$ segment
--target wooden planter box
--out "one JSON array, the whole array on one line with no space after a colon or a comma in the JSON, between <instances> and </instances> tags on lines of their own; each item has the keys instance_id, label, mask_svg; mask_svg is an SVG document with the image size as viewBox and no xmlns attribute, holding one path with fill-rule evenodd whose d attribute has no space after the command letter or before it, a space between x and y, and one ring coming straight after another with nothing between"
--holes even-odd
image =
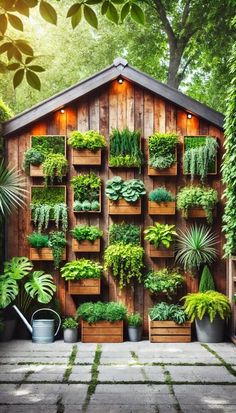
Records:
<instances>
[{"instance_id":1,"label":"wooden planter box","mask_svg":"<svg viewBox=\"0 0 236 413\"><path fill-rule=\"evenodd\" d=\"M149 200L148 203L148 214L151 215L175 215L176 202L174 201L157 203Z\"/></svg>"},{"instance_id":2,"label":"wooden planter box","mask_svg":"<svg viewBox=\"0 0 236 413\"><path fill-rule=\"evenodd\" d=\"M53 256L51 248L46 248L48 247L42 248L32 248L31 246L30 251L30 260L35 261L53 261ZM66 259L66 249L64 249L62 259L64 262Z\"/></svg>"},{"instance_id":3,"label":"wooden planter box","mask_svg":"<svg viewBox=\"0 0 236 413\"><path fill-rule=\"evenodd\" d=\"M188 217L186 218L205 218L207 217L206 213L203 208L199 207L192 207L188 209ZM216 209L214 209L213 212L213 216L216 217Z\"/></svg>"},{"instance_id":4,"label":"wooden planter box","mask_svg":"<svg viewBox=\"0 0 236 413\"><path fill-rule=\"evenodd\" d=\"M149 158L150 160L149 149L148 152L148 175L151 176L176 176L177 174L177 146L175 150L175 155L176 161L171 167L163 169L158 169L154 168L149 165Z\"/></svg>"},{"instance_id":5,"label":"wooden planter box","mask_svg":"<svg viewBox=\"0 0 236 413\"><path fill-rule=\"evenodd\" d=\"M99 151L94 152L87 149L80 150L72 149L72 161L73 165L92 165L90 166L97 165L101 165L101 149L97 150Z\"/></svg>"},{"instance_id":6,"label":"wooden planter box","mask_svg":"<svg viewBox=\"0 0 236 413\"><path fill-rule=\"evenodd\" d=\"M178 343L185 342L191 342L191 323L189 322L179 325L172 321L151 321L149 317L149 341L153 343L169 343L174 342Z\"/></svg>"},{"instance_id":7,"label":"wooden planter box","mask_svg":"<svg viewBox=\"0 0 236 413\"><path fill-rule=\"evenodd\" d=\"M93 213L93 214L97 213L101 213L101 189L100 187L99 193L99 197L98 201L100 206L99 210L93 211L77 211L73 210L74 214L84 214L89 213L89 214ZM73 195L73 200L74 198L74 193Z\"/></svg>"},{"instance_id":8,"label":"wooden planter box","mask_svg":"<svg viewBox=\"0 0 236 413\"><path fill-rule=\"evenodd\" d=\"M53 186L49 186L46 188L63 188L64 190L64 202L66 205L67 201L66 186L64 185L57 185ZM32 188L43 188L46 186L42 185L32 185L30 188L30 205L32 202ZM31 221L33 220L32 217L32 212L31 215ZM50 221L52 221L51 218Z\"/></svg>"},{"instance_id":9,"label":"wooden planter box","mask_svg":"<svg viewBox=\"0 0 236 413\"><path fill-rule=\"evenodd\" d=\"M88 278L86 279L68 281L68 293L72 295L98 295L100 294L101 286L101 279L95 278Z\"/></svg>"},{"instance_id":10,"label":"wooden planter box","mask_svg":"<svg viewBox=\"0 0 236 413\"><path fill-rule=\"evenodd\" d=\"M217 175L217 171L218 167L217 162L217 156L216 154L214 169L214 171L210 172L209 171L207 175ZM184 173L184 161L185 145L185 138L184 136L183 153L183 174L186 175L192 175L189 173ZM198 135L190 136L190 135L186 137L196 138L195 137L197 138L200 137L206 137L211 135ZM217 140L217 138L213 136L210 136L213 138Z\"/></svg>"},{"instance_id":11,"label":"wooden planter box","mask_svg":"<svg viewBox=\"0 0 236 413\"><path fill-rule=\"evenodd\" d=\"M132 203L128 203L125 199L121 199L117 201L108 200L108 210L110 215L140 215L141 213L141 199L138 199L136 202Z\"/></svg>"},{"instance_id":12,"label":"wooden planter box","mask_svg":"<svg viewBox=\"0 0 236 413\"><path fill-rule=\"evenodd\" d=\"M170 247L169 249L162 247L158 247L160 248L156 249L155 246L149 243L148 253L151 258L173 258L174 256L174 251L173 247Z\"/></svg>"},{"instance_id":13,"label":"wooden planter box","mask_svg":"<svg viewBox=\"0 0 236 413\"><path fill-rule=\"evenodd\" d=\"M42 164L41 164L37 166L33 165L30 165L30 176L33 177L43 177L43 171ZM61 137L64 138L64 143L65 149L64 154L66 158L66 137L63 135L61 135ZM31 149L32 147L32 140L33 136L38 136L36 135L32 135L30 138L31 144ZM45 139L47 139L47 136L60 136L60 135L44 135ZM66 176L66 174L63 174L63 176Z\"/></svg>"},{"instance_id":14,"label":"wooden planter box","mask_svg":"<svg viewBox=\"0 0 236 413\"><path fill-rule=\"evenodd\" d=\"M87 240L86 240L79 242L77 240L73 239L72 242L72 251L75 252L100 252L100 237L93 242L93 243Z\"/></svg>"},{"instance_id":15,"label":"wooden planter box","mask_svg":"<svg viewBox=\"0 0 236 413\"><path fill-rule=\"evenodd\" d=\"M93 324L89 324L88 322L82 320L81 325L81 341L85 343L119 343L123 342L123 321L116 321L112 323L107 321L100 321Z\"/></svg>"}]
</instances>

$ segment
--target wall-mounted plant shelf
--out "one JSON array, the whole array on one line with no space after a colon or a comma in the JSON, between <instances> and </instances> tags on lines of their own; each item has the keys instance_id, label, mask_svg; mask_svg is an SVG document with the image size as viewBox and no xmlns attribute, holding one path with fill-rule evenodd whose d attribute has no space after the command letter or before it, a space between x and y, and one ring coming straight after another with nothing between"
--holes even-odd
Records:
<instances>
[{"instance_id":1,"label":"wall-mounted plant shelf","mask_svg":"<svg viewBox=\"0 0 236 413\"><path fill-rule=\"evenodd\" d=\"M99 295L101 290L101 279L97 278L89 278L85 279L69 281L68 282L68 293L72 295Z\"/></svg>"},{"instance_id":2,"label":"wall-mounted plant shelf","mask_svg":"<svg viewBox=\"0 0 236 413\"><path fill-rule=\"evenodd\" d=\"M99 321L93 324L90 324L82 319L81 324L81 341L85 343L119 343L123 342L123 321L107 322L109 321Z\"/></svg>"},{"instance_id":3,"label":"wall-mounted plant shelf","mask_svg":"<svg viewBox=\"0 0 236 413\"><path fill-rule=\"evenodd\" d=\"M97 166L101 165L101 149L97 150L99 151L94 152L87 149L81 150L72 149L72 161L73 165L80 166L85 165L94 166L92 165Z\"/></svg>"},{"instance_id":4,"label":"wall-mounted plant shelf","mask_svg":"<svg viewBox=\"0 0 236 413\"><path fill-rule=\"evenodd\" d=\"M199 207L192 207L188 209L188 218L204 218L202 219L207 218L207 216L206 212L203 208ZM215 208L213 211L213 217L216 217L217 213Z\"/></svg>"},{"instance_id":5,"label":"wall-mounted plant shelf","mask_svg":"<svg viewBox=\"0 0 236 413\"><path fill-rule=\"evenodd\" d=\"M217 138L213 136L205 135L195 135L193 136L184 136L183 151L183 174L186 175L191 175L190 172L185 172L184 167L184 161L185 153L188 148L188 139L190 139L200 143L204 139L208 137L212 138L216 140L217 140ZM217 171L218 167L217 164L217 156L216 154L215 161L212 165L207 173L207 175L217 175ZM196 147L203 146L199 144L197 144L196 143Z\"/></svg>"},{"instance_id":6,"label":"wall-mounted plant shelf","mask_svg":"<svg viewBox=\"0 0 236 413\"><path fill-rule=\"evenodd\" d=\"M174 342L178 343L185 342L191 342L191 322L186 322L182 324L177 324L172 321L151 321L149 318L149 341L152 343L169 343Z\"/></svg>"},{"instance_id":7,"label":"wall-mounted plant shelf","mask_svg":"<svg viewBox=\"0 0 236 413\"><path fill-rule=\"evenodd\" d=\"M175 201L163 202L159 203L152 201L149 200L148 203L148 214L151 215L175 215L175 211L176 205Z\"/></svg>"},{"instance_id":8,"label":"wall-mounted plant shelf","mask_svg":"<svg viewBox=\"0 0 236 413\"><path fill-rule=\"evenodd\" d=\"M168 248L168 249L163 247L157 248L155 248L155 246L151 244L149 244L148 251L150 257L153 258L173 258L174 256L174 249L172 248Z\"/></svg>"},{"instance_id":9,"label":"wall-mounted plant shelf","mask_svg":"<svg viewBox=\"0 0 236 413\"><path fill-rule=\"evenodd\" d=\"M46 248L30 248L30 260L35 261L52 261L54 260L52 252L52 249L50 248L44 247ZM64 249L62 257L62 261L65 261L66 259L66 249Z\"/></svg>"},{"instance_id":10,"label":"wall-mounted plant shelf","mask_svg":"<svg viewBox=\"0 0 236 413\"><path fill-rule=\"evenodd\" d=\"M99 209L92 211L94 210L73 210L74 214L85 214L89 213L89 214L93 213L91 214L101 213L101 187L99 190L98 200L99 204ZM73 200L74 198L74 193L73 195Z\"/></svg>"},{"instance_id":11,"label":"wall-mounted plant shelf","mask_svg":"<svg viewBox=\"0 0 236 413\"><path fill-rule=\"evenodd\" d=\"M141 136L139 131L131 131L127 128L122 130L114 129L110 137L110 141L108 157L108 164L109 168L121 168L119 169L128 168L141 168L143 161L143 155L141 149Z\"/></svg>"},{"instance_id":12,"label":"wall-mounted plant shelf","mask_svg":"<svg viewBox=\"0 0 236 413\"><path fill-rule=\"evenodd\" d=\"M121 199L117 201L108 200L108 206L109 214L112 215L140 215L141 213L141 199L138 199L136 202L130 203L123 199Z\"/></svg>"},{"instance_id":13,"label":"wall-mounted plant shelf","mask_svg":"<svg viewBox=\"0 0 236 413\"><path fill-rule=\"evenodd\" d=\"M72 242L72 251L75 252L83 253L84 252L100 252L100 239L97 239L93 242L88 241L90 240L86 240L79 242L77 240L73 239Z\"/></svg>"},{"instance_id":14,"label":"wall-mounted plant shelf","mask_svg":"<svg viewBox=\"0 0 236 413\"><path fill-rule=\"evenodd\" d=\"M150 156L148 150L148 175L151 176L176 176L177 174L177 147L175 150L175 157L176 161L171 167L163 169L157 169L150 166L149 163Z\"/></svg>"},{"instance_id":15,"label":"wall-mounted plant shelf","mask_svg":"<svg viewBox=\"0 0 236 413\"><path fill-rule=\"evenodd\" d=\"M53 205L52 201L55 201L55 204L65 203L65 205L67 200L66 193L66 186L64 185L50 186L45 187L44 185L32 185L30 188L30 204L38 203L42 205L42 204L46 204ZM31 219L32 221L32 217L31 215Z\"/></svg>"}]
</instances>

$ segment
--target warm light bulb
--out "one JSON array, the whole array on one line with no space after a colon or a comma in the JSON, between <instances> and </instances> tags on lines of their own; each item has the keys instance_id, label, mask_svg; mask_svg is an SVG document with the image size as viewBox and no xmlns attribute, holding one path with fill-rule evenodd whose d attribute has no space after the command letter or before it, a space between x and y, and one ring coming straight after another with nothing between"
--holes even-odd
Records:
<instances>
[{"instance_id":1,"label":"warm light bulb","mask_svg":"<svg viewBox=\"0 0 236 413\"><path fill-rule=\"evenodd\" d=\"M117 79L119 84L122 84L123 83L123 79L120 77Z\"/></svg>"},{"instance_id":2,"label":"warm light bulb","mask_svg":"<svg viewBox=\"0 0 236 413\"><path fill-rule=\"evenodd\" d=\"M64 114L66 112L64 111L66 110L62 109L60 110L61 114Z\"/></svg>"},{"instance_id":3,"label":"warm light bulb","mask_svg":"<svg viewBox=\"0 0 236 413\"><path fill-rule=\"evenodd\" d=\"M192 118L192 114L191 113L187 113L187 118L190 119Z\"/></svg>"}]
</instances>

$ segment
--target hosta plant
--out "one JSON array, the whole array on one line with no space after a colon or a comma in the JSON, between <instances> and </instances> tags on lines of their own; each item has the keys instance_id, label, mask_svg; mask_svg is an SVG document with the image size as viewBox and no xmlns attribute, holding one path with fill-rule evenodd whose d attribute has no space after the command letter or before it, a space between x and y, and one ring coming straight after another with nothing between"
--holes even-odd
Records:
<instances>
[{"instance_id":1,"label":"hosta plant","mask_svg":"<svg viewBox=\"0 0 236 413\"><path fill-rule=\"evenodd\" d=\"M113 201L117 201L122 198L126 200L127 202L132 203L137 201L140 197L146 193L146 192L143 181L142 181L138 179L134 179L127 181L123 181L122 177L116 176L111 179L107 181L106 188L105 192L108 198Z\"/></svg>"},{"instance_id":2,"label":"hosta plant","mask_svg":"<svg viewBox=\"0 0 236 413\"><path fill-rule=\"evenodd\" d=\"M102 237L103 233L98 227L94 226L80 225L78 225L74 227L70 232L73 238L80 242L87 240L93 243L96 239L98 239Z\"/></svg>"},{"instance_id":3,"label":"hosta plant","mask_svg":"<svg viewBox=\"0 0 236 413\"><path fill-rule=\"evenodd\" d=\"M158 187L149 193L149 200L157 203L168 202L174 201L175 199L175 197L170 193L172 192L168 191L165 187Z\"/></svg>"},{"instance_id":4,"label":"hosta plant","mask_svg":"<svg viewBox=\"0 0 236 413\"><path fill-rule=\"evenodd\" d=\"M148 227L145 231L144 229L145 239L147 240L158 249L161 245L162 246L166 248L170 248L171 245L174 241L177 234L175 230L175 225L163 224L157 222L153 224L155 225Z\"/></svg>"},{"instance_id":5,"label":"hosta plant","mask_svg":"<svg viewBox=\"0 0 236 413\"><path fill-rule=\"evenodd\" d=\"M156 133L149 137L148 145L149 147L149 165L154 168L162 170L171 167L176 161L176 157L175 153L178 142L178 135L174 133Z\"/></svg>"},{"instance_id":6,"label":"hosta plant","mask_svg":"<svg viewBox=\"0 0 236 413\"><path fill-rule=\"evenodd\" d=\"M101 278L102 272L102 267L99 263L89 260L90 259L80 258L82 259L74 260L65 264L61 269L61 276L67 281L72 280L70 281L83 279L86 278Z\"/></svg>"},{"instance_id":7,"label":"hosta plant","mask_svg":"<svg viewBox=\"0 0 236 413\"><path fill-rule=\"evenodd\" d=\"M200 177L202 181L205 179L208 173L214 171L216 157L217 155L218 144L216 139L209 136L206 137L202 136L197 137L185 137L184 144L185 148L184 157L184 161L183 165L184 169L184 173L188 173L191 174L191 180L193 180L196 175Z\"/></svg>"},{"instance_id":8,"label":"hosta plant","mask_svg":"<svg viewBox=\"0 0 236 413\"><path fill-rule=\"evenodd\" d=\"M112 224L109 228L109 244L118 244L116 243L130 244L139 245L140 243L140 226L132 224L126 224L124 221L123 223L117 224Z\"/></svg>"},{"instance_id":9,"label":"hosta plant","mask_svg":"<svg viewBox=\"0 0 236 413\"><path fill-rule=\"evenodd\" d=\"M140 147L140 132L136 131L130 131L126 128L122 130L114 129L110 137L110 154L109 165L112 167L139 167L142 165L143 157Z\"/></svg>"},{"instance_id":10,"label":"hosta plant","mask_svg":"<svg viewBox=\"0 0 236 413\"><path fill-rule=\"evenodd\" d=\"M188 319L187 315L184 310L180 305L176 304L169 304L164 302L160 302L162 303L157 304L152 308L149 311L149 315L151 320L154 321L173 321L178 324L182 324L186 322Z\"/></svg>"},{"instance_id":11,"label":"hosta plant","mask_svg":"<svg viewBox=\"0 0 236 413\"><path fill-rule=\"evenodd\" d=\"M231 308L229 300L227 296L216 291L209 291L202 293L190 293L181 299L184 300L184 310L192 323L196 318L202 320L204 316L209 316L211 323L217 315L224 319L229 318L231 314Z\"/></svg>"},{"instance_id":12,"label":"hosta plant","mask_svg":"<svg viewBox=\"0 0 236 413\"><path fill-rule=\"evenodd\" d=\"M149 290L153 294L166 294L168 298L171 298L171 295L175 294L178 288L183 285L185 278L181 273L178 268L171 269L163 268L157 271L150 271L147 275L144 282L144 287Z\"/></svg>"},{"instance_id":13,"label":"hosta plant","mask_svg":"<svg viewBox=\"0 0 236 413\"><path fill-rule=\"evenodd\" d=\"M95 152L99 150L99 149L103 149L106 145L106 142L104 136L102 136L99 132L92 130L90 130L83 133L79 131L73 131L70 135L69 139L68 140L68 144L73 148L79 150L87 149L93 152Z\"/></svg>"},{"instance_id":14,"label":"hosta plant","mask_svg":"<svg viewBox=\"0 0 236 413\"><path fill-rule=\"evenodd\" d=\"M52 185L54 181L55 176L59 182L62 182L63 175L65 175L67 170L68 163L67 160L63 154L49 154L45 159L42 165L44 177L45 177L45 183L48 184L48 180Z\"/></svg>"},{"instance_id":15,"label":"hosta plant","mask_svg":"<svg viewBox=\"0 0 236 413\"><path fill-rule=\"evenodd\" d=\"M99 321L107 321L112 322L124 320L126 318L127 312L126 308L120 303L115 302L111 302L105 303L99 301L95 303L91 302L86 302L80 305L77 310L77 314L82 320L86 321L90 324L95 323Z\"/></svg>"}]
</instances>

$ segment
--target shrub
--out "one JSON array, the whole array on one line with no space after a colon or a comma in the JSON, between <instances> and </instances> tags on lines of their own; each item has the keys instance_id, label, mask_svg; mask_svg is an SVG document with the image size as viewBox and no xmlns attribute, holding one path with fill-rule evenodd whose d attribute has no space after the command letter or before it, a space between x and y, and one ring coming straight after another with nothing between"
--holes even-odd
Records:
<instances>
[{"instance_id":1,"label":"shrub","mask_svg":"<svg viewBox=\"0 0 236 413\"><path fill-rule=\"evenodd\" d=\"M74 191L74 201L80 202L74 205L77 211L81 210L84 211L88 210L92 210L92 206L95 207L95 204L92 205L93 201L96 201L96 207L99 200L99 194L101 186L101 178L94 173L91 172L90 174L83 174L76 176L71 179L71 183L73 187ZM98 208L94 209L97 210Z\"/></svg>"},{"instance_id":2,"label":"shrub","mask_svg":"<svg viewBox=\"0 0 236 413\"><path fill-rule=\"evenodd\" d=\"M146 193L143 181L142 181L138 179L133 179L128 181L124 181L118 176L116 176L111 179L107 181L106 188L105 192L108 198L114 201L116 201L122 198L124 198L128 203L136 202L140 197Z\"/></svg>"},{"instance_id":3,"label":"shrub","mask_svg":"<svg viewBox=\"0 0 236 413\"><path fill-rule=\"evenodd\" d=\"M202 293L210 290L211 291L215 290L215 286L213 277L207 265L205 265L203 269L199 286L199 292L203 292Z\"/></svg>"},{"instance_id":4,"label":"shrub","mask_svg":"<svg viewBox=\"0 0 236 413\"><path fill-rule=\"evenodd\" d=\"M105 138L96 131L92 130L90 130L83 133L82 133L78 131L73 131L70 135L69 139L68 140L68 144L72 146L75 149L80 150L87 149L91 151L95 152L106 147L106 142Z\"/></svg>"},{"instance_id":5,"label":"shrub","mask_svg":"<svg viewBox=\"0 0 236 413\"><path fill-rule=\"evenodd\" d=\"M77 321L72 317L67 317L69 318L65 318L62 324L62 328L65 329L77 329L79 324L78 321Z\"/></svg>"},{"instance_id":6,"label":"shrub","mask_svg":"<svg viewBox=\"0 0 236 413\"><path fill-rule=\"evenodd\" d=\"M83 258L82 258L78 260L74 260L65 264L61 269L61 275L66 281L71 280L77 280L91 278L101 278L102 272L102 267L99 263Z\"/></svg>"},{"instance_id":7,"label":"shrub","mask_svg":"<svg viewBox=\"0 0 236 413\"><path fill-rule=\"evenodd\" d=\"M216 159L218 144L216 139L212 137L200 137L185 137L184 144L185 145L184 160L183 167L184 165L184 173L191 173L191 180L193 180L195 175L200 176L201 180L205 179L208 173L214 171L215 159Z\"/></svg>"},{"instance_id":8,"label":"shrub","mask_svg":"<svg viewBox=\"0 0 236 413\"><path fill-rule=\"evenodd\" d=\"M79 242L86 240L87 240L93 243L95 240L101 237L102 237L103 233L98 227L94 226L79 225L75 227L70 231L70 232L73 238L77 240Z\"/></svg>"},{"instance_id":9,"label":"shrub","mask_svg":"<svg viewBox=\"0 0 236 413\"><path fill-rule=\"evenodd\" d=\"M170 270L168 268L164 268L158 271L152 271L148 273L146 278L144 282L144 287L149 290L153 294L157 294L162 293L166 294L169 299L171 295L176 293L178 288L183 285L185 279L184 277L177 268Z\"/></svg>"},{"instance_id":10,"label":"shrub","mask_svg":"<svg viewBox=\"0 0 236 413\"><path fill-rule=\"evenodd\" d=\"M49 154L60 154L58 153L65 155L65 136L60 136L50 135L44 136L46 135L39 136L41 135L35 135L33 136L32 137L32 148L36 149L37 150L45 157Z\"/></svg>"},{"instance_id":11,"label":"shrub","mask_svg":"<svg viewBox=\"0 0 236 413\"><path fill-rule=\"evenodd\" d=\"M43 173L45 177L45 181L47 185L49 179L51 184L53 184L54 178L57 177L58 181L62 183L63 174L66 174L68 164L67 160L63 154L57 153L59 154L52 154L54 153L47 155L42 165L43 169Z\"/></svg>"},{"instance_id":12,"label":"shrub","mask_svg":"<svg viewBox=\"0 0 236 413\"><path fill-rule=\"evenodd\" d=\"M112 224L109 228L109 244L115 244L119 243L128 244L139 245L140 243L140 228L138 225L128 224L124 223L118 224Z\"/></svg>"},{"instance_id":13,"label":"shrub","mask_svg":"<svg viewBox=\"0 0 236 413\"><path fill-rule=\"evenodd\" d=\"M213 219L213 210L216 205L218 201L218 194L216 190L212 188L208 188L195 186L188 186L181 189L177 195L177 210L183 210L184 217L187 218L188 216L188 212L189 208L194 207L199 207L203 208L206 213L208 223L211 223Z\"/></svg>"},{"instance_id":14,"label":"shrub","mask_svg":"<svg viewBox=\"0 0 236 413\"><path fill-rule=\"evenodd\" d=\"M33 148L31 148L25 152L23 166L25 172L29 173L30 164L31 165L37 166L40 165L44 160L44 156L37 150Z\"/></svg>"},{"instance_id":15,"label":"shrub","mask_svg":"<svg viewBox=\"0 0 236 413\"><path fill-rule=\"evenodd\" d=\"M148 142L150 159L149 160L149 165L156 169L164 169L168 168L173 165L176 161L175 151L178 140L178 135L174 133L156 133L150 137Z\"/></svg>"},{"instance_id":16,"label":"shrub","mask_svg":"<svg viewBox=\"0 0 236 413\"><path fill-rule=\"evenodd\" d=\"M26 237L31 247L36 248L41 248L48 247L48 243L49 239L48 235L44 235L40 233L36 232L34 232Z\"/></svg>"},{"instance_id":17,"label":"shrub","mask_svg":"<svg viewBox=\"0 0 236 413\"><path fill-rule=\"evenodd\" d=\"M63 253L65 247L67 243L64 233L59 231L54 231L50 233L48 245L50 249L51 248L53 256L54 261L54 265L56 269L59 268L60 262L62 261Z\"/></svg>"},{"instance_id":18,"label":"shrub","mask_svg":"<svg viewBox=\"0 0 236 413\"><path fill-rule=\"evenodd\" d=\"M173 243L175 238L177 234L175 230L175 225L162 224L157 222L153 224L155 225L148 227L145 231L144 229L144 234L146 234L145 239L147 240L157 248L161 246L161 245L166 248L170 248L171 244Z\"/></svg>"},{"instance_id":19,"label":"shrub","mask_svg":"<svg viewBox=\"0 0 236 413\"><path fill-rule=\"evenodd\" d=\"M182 324L186 322L187 320L187 316L184 310L180 305L172 304L168 304L164 302L160 302L162 303L157 304L152 308L149 311L149 315L151 320L154 321L173 321L178 324Z\"/></svg>"},{"instance_id":20,"label":"shrub","mask_svg":"<svg viewBox=\"0 0 236 413\"><path fill-rule=\"evenodd\" d=\"M90 302L81 304L78 308L77 311L78 316L82 318L82 320L86 321L91 324L100 321L106 321L113 322L123 320L126 318L127 312L126 308L122 304L114 302L105 303L99 302L94 303Z\"/></svg>"},{"instance_id":21,"label":"shrub","mask_svg":"<svg viewBox=\"0 0 236 413\"><path fill-rule=\"evenodd\" d=\"M149 200L157 203L174 201L175 199L175 197L170 193L172 192L168 191L165 187L159 187L150 192L149 196Z\"/></svg>"},{"instance_id":22,"label":"shrub","mask_svg":"<svg viewBox=\"0 0 236 413\"><path fill-rule=\"evenodd\" d=\"M138 313L130 313L132 314L128 314L127 318L128 326L133 327L140 327L142 324L142 318L140 314Z\"/></svg>"},{"instance_id":23,"label":"shrub","mask_svg":"<svg viewBox=\"0 0 236 413\"><path fill-rule=\"evenodd\" d=\"M121 131L114 129L110 138L110 154L109 165L115 167L139 167L142 165L143 157L142 153L140 149L140 132L135 131L131 132L126 128Z\"/></svg>"},{"instance_id":24,"label":"shrub","mask_svg":"<svg viewBox=\"0 0 236 413\"><path fill-rule=\"evenodd\" d=\"M181 299L184 300L184 308L185 312L192 322L197 318L201 320L205 316L209 316L211 323L217 315L224 319L230 317L231 313L231 308L229 300L225 295L215 291L208 291L203 293L199 292L200 293L190 293Z\"/></svg>"},{"instance_id":25,"label":"shrub","mask_svg":"<svg viewBox=\"0 0 236 413\"><path fill-rule=\"evenodd\" d=\"M106 270L110 268L114 277L117 277L119 280L119 288L122 289L125 285L129 284L132 278L137 278L139 282L141 282L142 274L144 249L140 246L136 246L132 244L114 244L108 246L105 251L104 256L104 266Z\"/></svg>"}]
</instances>

